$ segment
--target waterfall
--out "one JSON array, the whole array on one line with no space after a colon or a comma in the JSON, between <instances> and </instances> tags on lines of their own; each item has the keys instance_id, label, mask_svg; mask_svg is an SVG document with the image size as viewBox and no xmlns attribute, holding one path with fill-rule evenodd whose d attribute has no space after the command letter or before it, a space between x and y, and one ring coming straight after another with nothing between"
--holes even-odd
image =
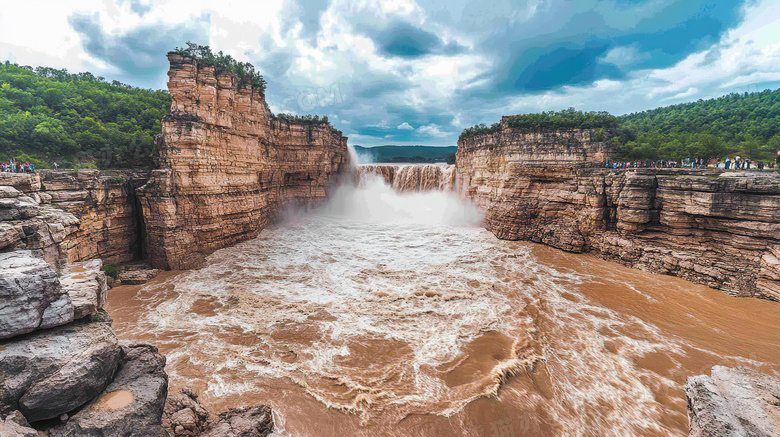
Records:
<instances>
[{"instance_id":1,"label":"waterfall","mask_svg":"<svg viewBox=\"0 0 780 437\"><path fill-rule=\"evenodd\" d=\"M457 173L454 165L406 165L367 164L356 166L356 182L360 185L365 183L366 178L373 176L380 177L397 192L453 191L456 187Z\"/></svg>"}]
</instances>

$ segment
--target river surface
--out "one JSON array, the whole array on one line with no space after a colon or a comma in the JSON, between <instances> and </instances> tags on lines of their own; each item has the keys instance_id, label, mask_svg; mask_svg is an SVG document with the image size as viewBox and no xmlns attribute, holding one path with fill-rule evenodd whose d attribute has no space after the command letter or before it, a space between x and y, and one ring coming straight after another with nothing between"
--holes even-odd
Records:
<instances>
[{"instance_id":1,"label":"river surface","mask_svg":"<svg viewBox=\"0 0 780 437\"><path fill-rule=\"evenodd\" d=\"M687 436L686 400L682 386L689 375L708 373L712 365L749 366L771 374L780 373L780 304L754 299L740 299L672 277L649 274L585 255L570 254L531 243L501 241L479 226L480 214L448 192L399 194L378 178L367 178L359 188L343 187L327 205L311 214L290 215L280 225L264 230L258 238L215 252L201 270L167 273L143 286L124 286L109 290L109 308L119 339L155 343L168 358L171 391L188 385L201 395L199 399L214 412L244 405L266 404L274 408L278 436Z\"/></svg>"}]
</instances>

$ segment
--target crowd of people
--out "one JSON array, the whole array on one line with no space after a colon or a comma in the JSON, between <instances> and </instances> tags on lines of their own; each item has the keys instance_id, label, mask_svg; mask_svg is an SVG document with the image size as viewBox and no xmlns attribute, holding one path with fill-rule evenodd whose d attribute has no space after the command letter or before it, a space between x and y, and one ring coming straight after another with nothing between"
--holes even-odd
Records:
<instances>
[{"instance_id":1,"label":"crowd of people","mask_svg":"<svg viewBox=\"0 0 780 437\"><path fill-rule=\"evenodd\" d=\"M36 173L35 165L29 161L21 162L15 162L12 157L8 162L0 162L0 172L25 173Z\"/></svg>"},{"instance_id":2,"label":"crowd of people","mask_svg":"<svg viewBox=\"0 0 780 437\"><path fill-rule=\"evenodd\" d=\"M737 156L733 158L728 157L722 160L718 159L708 159L700 158L676 160L668 160L646 161L639 160L623 162L624 161L609 161L605 163L605 168L618 169L641 168L716 168L730 170L776 170L780 164L780 155L775 163L760 161L755 161Z\"/></svg>"}]
</instances>

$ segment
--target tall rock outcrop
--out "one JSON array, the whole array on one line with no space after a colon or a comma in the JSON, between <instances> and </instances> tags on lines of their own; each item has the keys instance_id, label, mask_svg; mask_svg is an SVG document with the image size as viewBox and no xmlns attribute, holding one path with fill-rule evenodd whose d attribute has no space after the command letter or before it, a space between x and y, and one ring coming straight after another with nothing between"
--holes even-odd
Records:
<instances>
[{"instance_id":1,"label":"tall rock outcrop","mask_svg":"<svg viewBox=\"0 0 780 437\"><path fill-rule=\"evenodd\" d=\"M588 252L631 266L654 272L679 276L735 295L760 297L780 301L780 191L780 174L768 172L727 172L712 170L639 169L623 171L600 168L610 151L600 144L590 142L588 132L521 134L506 127L497 133L460 139L457 156L460 190L486 213L486 227L501 239L534 241L572 252ZM547 141L551 138L576 138L579 142Z\"/></svg>"},{"instance_id":2,"label":"tall rock outcrop","mask_svg":"<svg viewBox=\"0 0 780 437\"><path fill-rule=\"evenodd\" d=\"M339 173L349 166L346 138L326 124L302 124L274 118L266 106L264 97L259 90L241 84L234 74L177 54L169 53L170 68L168 85L172 100L171 113L162 120L163 132L159 141L162 169L154 171L152 180L140 190L146 224L149 260L155 267L181 269L196 267L213 251L257 235L284 205L290 202L308 202L323 200Z\"/></svg>"}]
</instances>

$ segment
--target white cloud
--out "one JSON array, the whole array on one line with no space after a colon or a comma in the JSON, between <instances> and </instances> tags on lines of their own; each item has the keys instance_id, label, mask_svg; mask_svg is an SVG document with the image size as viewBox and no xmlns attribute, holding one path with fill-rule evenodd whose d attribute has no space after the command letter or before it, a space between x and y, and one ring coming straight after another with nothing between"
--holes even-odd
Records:
<instances>
[{"instance_id":1,"label":"white cloud","mask_svg":"<svg viewBox=\"0 0 780 437\"><path fill-rule=\"evenodd\" d=\"M452 135L452 132L443 132L437 124L432 123L428 125L422 126L418 128L418 132L422 134L434 137L443 137L447 136Z\"/></svg>"},{"instance_id":2,"label":"white cloud","mask_svg":"<svg viewBox=\"0 0 780 437\"><path fill-rule=\"evenodd\" d=\"M636 47L630 46L622 46L620 47L616 47L608 51L600 60L602 62L615 65L622 68L628 67L642 61L648 60L651 56L647 53L641 53Z\"/></svg>"},{"instance_id":3,"label":"white cloud","mask_svg":"<svg viewBox=\"0 0 780 437\"><path fill-rule=\"evenodd\" d=\"M398 126L397 125L397 129L400 130L406 130L413 131L415 128L410 125L409 123L405 122Z\"/></svg>"}]
</instances>

